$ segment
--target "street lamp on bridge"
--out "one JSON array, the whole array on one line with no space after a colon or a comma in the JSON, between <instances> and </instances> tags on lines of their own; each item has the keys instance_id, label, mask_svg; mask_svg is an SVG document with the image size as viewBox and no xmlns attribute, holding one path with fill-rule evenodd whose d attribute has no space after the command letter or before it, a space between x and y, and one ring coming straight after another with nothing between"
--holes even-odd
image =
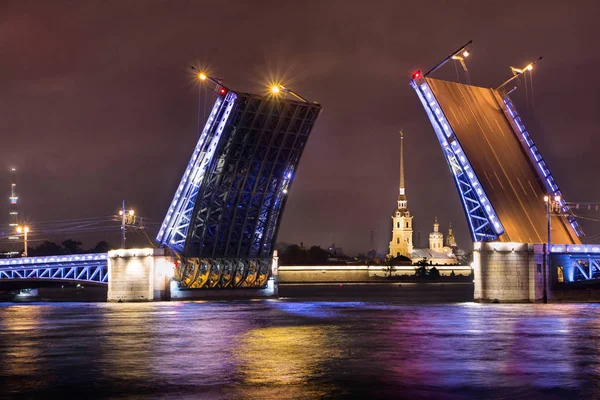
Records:
<instances>
[{"instance_id":1,"label":"street lamp on bridge","mask_svg":"<svg viewBox=\"0 0 600 400\"><path fill-rule=\"evenodd\" d=\"M547 222L547 243L545 247L544 258L543 284L543 302L547 304L547 276L549 268L550 262L551 233L551 217L552 213L560 211L561 201L561 195L547 195L543 197L546 204Z\"/></svg>"},{"instance_id":2,"label":"street lamp on bridge","mask_svg":"<svg viewBox=\"0 0 600 400\"><path fill-rule=\"evenodd\" d=\"M16 230L20 235L22 232L24 239L24 249L23 256L26 257L28 256L28 249L27 251L28 243L28 237L29 227L27 226L17 226Z\"/></svg>"},{"instance_id":3,"label":"street lamp on bridge","mask_svg":"<svg viewBox=\"0 0 600 400\"><path fill-rule=\"evenodd\" d=\"M119 215L121 218L121 248L125 248L125 244L126 239L125 232L126 223L131 224L135 222L135 213L133 209L129 210L125 210L125 203L123 199L122 203L122 207L119 211Z\"/></svg>"}]
</instances>

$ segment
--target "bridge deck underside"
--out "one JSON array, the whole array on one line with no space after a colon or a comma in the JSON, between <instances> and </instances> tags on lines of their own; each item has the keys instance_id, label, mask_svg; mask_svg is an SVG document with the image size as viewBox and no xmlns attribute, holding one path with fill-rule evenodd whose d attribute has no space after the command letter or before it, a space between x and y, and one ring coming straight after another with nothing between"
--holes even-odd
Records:
<instances>
[{"instance_id":1,"label":"bridge deck underside","mask_svg":"<svg viewBox=\"0 0 600 400\"><path fill-rule=\"evenodd\" d=\"M501 98L494 90L427 78L427 82L444 112L493 206L506 231L497 239L504 242L547 243L547 220L546 207L543 199L546 191L523 148L499 104ZM563 218L552 216L552 243L581 243L571 231Z\"/></svg>"}]
</instances>

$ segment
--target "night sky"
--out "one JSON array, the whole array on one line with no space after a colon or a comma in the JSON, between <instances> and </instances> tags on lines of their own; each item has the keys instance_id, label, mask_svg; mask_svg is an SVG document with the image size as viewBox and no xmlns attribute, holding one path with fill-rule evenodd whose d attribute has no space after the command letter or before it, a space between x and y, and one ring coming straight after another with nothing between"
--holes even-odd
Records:
<instances>
[{"instance_id":1,"label":"night sky","mask_svg":"<svg viewBox=\"0 0 600 400\"><path fill-rule=\"evenodd\" d=\"M510 76L509 65L520 67L543 55L533 74L533 96L522 87L512 97L568 201L600 201L599 123L600 49L598 30L599 3L591 1L347 1L27 1L0 2L0 190L10 191L10 167L17 167L22 213L33 228L42 221L111 215L124 198L139 214L161 222L196 142L199 100L204 101L189 65L201 66L235 90L263 92L266 81L277 78L306 98L320 102L324 108L305 151L286 208L278 241L326 246L334 242L348 253L368 251L370 230L374 228L376 249L385 252L391 236L391 214L395 208L398 188L399 128L404 129L408 205L414 215L415 233L421 230L421 246L426 246L434 215L439 217L443 230L451 220L460 246L470 248L468 228L451 176L430 124L408 80L415 69L427 70L463 43L474 39L468 64L473 85L493 87ZM86 242L103 238L117 245L119 236L117 228L113 233L79 237ZM456 80L455 67L449 63L433 77ZM8 224L8 201L0 206L0 225ZM582 224L590 236L600 231L596 222ZM600 219L600 212L588 216Z\"/></svg>"}]
</instances>

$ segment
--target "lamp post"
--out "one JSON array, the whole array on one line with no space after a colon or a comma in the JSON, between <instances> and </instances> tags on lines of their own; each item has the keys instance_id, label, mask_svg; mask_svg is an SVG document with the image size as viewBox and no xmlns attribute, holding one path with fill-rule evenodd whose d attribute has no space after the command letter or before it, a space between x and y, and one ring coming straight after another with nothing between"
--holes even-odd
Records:
<instances>
[{"instance_id":1,"label":"lamp post","mask_svg":"<svg viewBox=\"0 0 600 400\"><path fill-rule=\"evenodd\" d=\"M132 218L135 214L133 209L131 210L126 210L125 207L125 203L123 199L122 203L122 207L120 211L119 209L119 214L121 217L121 248L125 249L126 239L125 233L126 219Z\"/></svg>"},{"instance_id":2,"label":"lamp post","mask_svg":"<svg viewBox=\"0 0 600 400\"><path fill-rule=\"evenodd\" d=\"M544 258L543 285L543 302L547 304L547 283L548 279L547 276L550 264L551 231L551 214L554 209L559 207L561 199L561 195L556 195L553 197L549 195L544 196L544 200L546 204L547 220L547 243L545 247Z\"/></svg>"},{"instance_id":3,"label":"lamp post","mask_svg":"<svg viewBox=\"0 0 600 400\"><path fill-rule=\"evenodd\" d=\"M24 241L24 250L23 254L25 258L26 257L28 256L28 252L27 248L28 246L27 241L28 243L28 237L29 227L27 226L18 226L16 229L18 234L23 233Z\"/></svg>"},{"instance_id":4,"label":"lamp post","mask_svg":"<svg viewBox=\"0 0 600 400\"><path fill-rule=\"evenodd\" d=\"M281 95L282 94L284 95L289 93L291 95L304 102L309 103L306 99L302 97L290 89L281 85L282 84L275 83L270 86L270 91L273 96Z\"/></svg>"}]
</instances>

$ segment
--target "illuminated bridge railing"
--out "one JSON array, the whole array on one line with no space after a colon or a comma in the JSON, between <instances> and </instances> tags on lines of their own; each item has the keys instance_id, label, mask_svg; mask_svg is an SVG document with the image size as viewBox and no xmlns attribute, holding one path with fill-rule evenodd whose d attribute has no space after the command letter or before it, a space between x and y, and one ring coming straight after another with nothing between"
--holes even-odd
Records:
<instances>
[{"instance_id":1,"label":"illuminated bridge railing","mask_svg":"<svg viewBox=\"0 0 600 400\"><path fill-rule=\"evenodd\" d=\"M600 244L586 244L564 245L553 244L550 248L552 266L557 269L559 278L566 282L591 281L600 281Z\"/></svg>"},{"instance_id":2,"label":"illuminated bridge railing","mask_svg":"<svg viewBox=\"0 0 600 400\"><path fill-rule=\"evenodd\" d=\"M520 140L528 155L533 164L537 167L537 171L540 177L540 180L546 189L547 193L555 195L561 196L560 205L563 213L570 213L570 208L567 206L563 196L552 175L541 155L538 149L535 145L509 96L507 94L503 99L504 106L502 108L510 123L512 123L514 131L520 133L521 137ZM583 231L573 216L566 217L577 236L583 236Z\"/></svg>"},{"instance_id":3,"label":"illuminated bridge railing","mask_svg":"<svg viewBox=\"0 0 600 400\"><path fill-rule=\"evenodd\" d=\"M4 259L0 259L0 282L12 280L37 280L91 282L102 284L108 284L108 260L107 253L98 253L94 254L68 255L61 256L31 257Z\"/></svg>"},{"instance_id":4,"label":"illuminated bridge railing","mask_svg":"<svg viewBox=\"0 0 600 400\"><path fill-rule=\"evenodd\" d=\"M497 215L495 210L460 144L454 131L426 80L422 79L413 79L410 83L417 94L429 118L450 168L466 214L472 237L475 242L486 241L493 241L503 234L505 230Z\"/></svg>"}]
</instances>

